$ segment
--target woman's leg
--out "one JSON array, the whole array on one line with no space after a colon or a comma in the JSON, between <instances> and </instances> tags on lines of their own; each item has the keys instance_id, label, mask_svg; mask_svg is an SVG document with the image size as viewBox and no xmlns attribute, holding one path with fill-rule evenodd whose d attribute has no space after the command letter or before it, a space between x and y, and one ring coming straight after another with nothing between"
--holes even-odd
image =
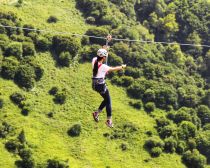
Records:
<instances>
[{"instance_id":1,"label":"woman's leg","mask_svg":"<svg viewBox=\"0 0 210 168\"><path fill-rule=\"evenodd\" d=\"M112 113L111 100L110 96L109 91L107 88L105 93L100 93L100 94L104 99L99 107L99 110L101 110L101 112L106 105L107 118L110 119L111 119Z\"/></svg>"}]
</instances>

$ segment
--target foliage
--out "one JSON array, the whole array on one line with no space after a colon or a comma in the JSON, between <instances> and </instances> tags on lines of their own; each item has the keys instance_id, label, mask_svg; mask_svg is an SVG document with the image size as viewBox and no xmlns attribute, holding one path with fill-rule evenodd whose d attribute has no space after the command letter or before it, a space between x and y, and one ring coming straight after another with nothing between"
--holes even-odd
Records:
<instances>
[{"instance_id":1,"label":"foliage","mask_svg":"<svg viewBox=\"0 0 210 168\"><path fill-rule=\"evenodd\" d=\"M16 72L17 72L19 63L17 59L13 57L6 57L8 58L4 58L1 69L1 76L6 79L14 79Z\"/></svg>"},{"instance_id":2,"label":"foliage","mask_svg":"<svg viewBox=\"0 0 210 168\"><path fill-rule=\"evenodd\" d=\"M196 150L191 151L193 152L189 151L185 152L182 157L183 162L185 163L187 167L194 168L204 168L204 166L206 163L206 159L203 155L199 154L200 153Z\"/></svg>"},{"instance_id":3,"label":"foliage","mask_svg":"<svg viewBox=\"0 0 210 168\"><path fill-rule=\"evenodd\" d=\"M56 23L58 20L59 19L55 16L50 16L47 20L48 23Z\"/></svg>"},{"instance_id":4,"label":"foliage","mask_svg":"<svg viewBox=\"0 0 210 168\"><path fill-rule=\"evenodd\" d=\"M70 53L68 52L61 52L58 58L58 61L59 65L69 67L70 64L72 60L72 57Z\"/></svg>"},{"instance_id":5,"label":"foliage","mask_svg":"<svg viewBox=\"0 0 210 168\"><path fill-rule=\"evenodd\" d=\"M56 159L49 159L47 162L47 168L69 168L69 166L64 162L59 161Z\"/></svg>"},{"instance_id":6,"label":"foliage","mask_svg":"<svg viewBox=\"0 0 210 168\"><path fill-rule=\"evenodd\" d=\"M80 136L81 130L81 125L80 124L76 124L72 126L68 131L68 135L72 137L76 137Z\"/></svg>"},{"instance_id":7,"label":"foliage","mask_svg":"<svg viewBox=\"0 0 210 168\"><path fill-rule=\"evenodd\" d=\"M20 105L22 101L25 101L26 99L24 95L20 93L16 92L14 93L11 95L10 94L10 98L14 104L15 103L16 105Z\"/></svg>"}]
</instances>

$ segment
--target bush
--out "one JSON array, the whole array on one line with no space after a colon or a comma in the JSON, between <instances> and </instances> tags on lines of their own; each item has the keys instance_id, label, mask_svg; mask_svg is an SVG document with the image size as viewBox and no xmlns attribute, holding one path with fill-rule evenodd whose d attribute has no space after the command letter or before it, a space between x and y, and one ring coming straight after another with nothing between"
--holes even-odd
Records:
<instances>
[{"instance_id":1,"label":"bush","mask_svg":"<svg viewBox=\"0 0 210 168\"><path fill-rule=\"evenodd\" d=\"M122 150L123 151L127 150L127 144L123 143L120 145L120 147Z\"/></svg>"},{"instance_id":2,"label":"bush","mask_svg":"<svg viewBox=\"0 0 210 168\"><path fill-rule=\"evenodd\" d=\"M30 158L26 159L24 159L16 161L15 164L16 164L18 168L35 168L35 163L34 159Z\"/></svg>"},{"instance_id":3,"label":"bush","mask_svg":"<svg viewBox=\"0 0 210 168\"><path fill-rule=\"evenodd\" d=\"M89 24L94 24L96 20L95 19L94 17L90 16L88 18L87 16L86 22Z\"/></svg>"},{"instance_id":4,"label":"bush","mask_svg":"<svg viewBox=\"0 0 210 168\"><path fill-rule=\"evenodd\" d=\"M58 20L59 19L55 16L50 16L47 20L48 23L56 23Z\"/></svg>"},{"instance_id":5,"label":"bush","mask_svg":"<svg viewBox=\"0 0 210 168\"><path fill-rule=\"evenodd\" d=\"M195 140L193 139L189 139L187 143L188 147L188 149L192 151L194 148L195 150L197 145Z\"/></svg>"},{"instance_id":6,"label":"bush","mask_svg":"<svg viewBox=\"0 0 210 168\"><path fill-rule=\"evenodd\" d=\"M19 146L18 142L13 140L10 140L5 143L5 148L9 151L7 152L17 153L19 148Z\"/></svg>"},{"instance_id":7,"label":"bush","mask_svg":"<svg viewBox=\"0 0 210 168\"><path fill-rule=\"evenodd\" d=\"M16 83L21 87L23 87L27 89L30 89L34 87L35 83L35 79L36 77L34 68L32 66L25 64L27 65L23 65L19 66L19 67L16 74L15 73L15 78L14 78Z\"/></svg>"},{"instance_id":8,"label":"bush","mask_svg":"<svg viewBox=\"0 0 210 168\"><path fill-rule=\"evenodd\" d=\"M152 157L157 157L161 155L162 151L163 150L159 147L155 147L151 149L150 153Z\"/></svg>"},{"instance_id":9,"label":"bush","mask_svg":"<svg viewBox=\"0 0 210 168\"><path fill-rule=\"evenodd\" d=\"M2 69L1 72L1 76L6 79L14 79L16 72L17 72L19 63L16 58L12 57L7 57L9 58L5 58L3 61L1 69Z\"/></svg>"},{"instance_id":10,"label":"bush","mask_svg":"<svg viewBox=\"0 0 210 168\"><path fill-rule=\"evenodd\" d=\"M165 138L169 137L173 135L176 135L176 131L177 131L175 126L171 125L166 125L168 126L165 126L159 129L158 131L161 138Z\"/></svg>"},{"instance_id":11,"label":"bush","mask_svg":"<svg viewBox=\"0 0 210 168\"><path fill-rule=\"evenodd\" d=\"M92 60L93 56L97 56L97 52L99 48L100 50L101 46L99 45L93 44L95 45L87 46L83 47L83 48L80 54L80 60L83 62L88 61L88 62Z\"/></svg>"},{"instance_id":12,"label":"bush","mask_svg":"<svg viewBox=\"0 0 210 168\"><path fill-rule=\"evenodd\" d=\"M186 148L186 144L185 141L179 141L177 145L176 152L181 155L185 152Z\"/></svg>"},{"instance_id":13,"label":"bush","mask_svg":"<svg viewBox=\"0 0 210 168\"><path fill-rule=\"evenodd\" d=\"M35 80L38 81L41 79L44 73L44 69L37 65L33 65L35 72Z\"/></svg>"},{"instance_id":14,"label":"bush","mask_svg":"<svg viewBox=\"0 0 210 168\"><path fill-rule=\"evenodd\" d=\"M160 147L162 150L164 147L164 143L159 137L155 136L154 136L150 138L145 141L145 147L148 147L146 148L151 149L155 147Z\"/></svg>"},{"instance_id":15,"label":"bush","mask_svg":"<svg viewBox=\"0 0 210 168\"><path fill-rule=\"evenodd\" d=\"M198 106L197 110L197 114L199 118L200 118L203 125L205 125L205 124L210 122L210 111L208 107L209 106L201 105L199 106Z\"/></svg>"},{"instance_id":16,"label":"bush","mask_svg":"<svg viewBox=\"0 0 210 168\"><path fill-rule=\"evenodd\" d=\"M25 36L29 36L27 35L32 31L27 29L35 29L33 25L27 24L26 24L23 26L24 30L23 28L24 34ZM34 32L35 32L35 31L34 30Z\"/></svg>"},{"instance_id":17,"label":"bush","mask_svg":"<svg viewBox=\"0 0 210 168\"><path fill-rule=\"evenodd\" d=\"M25 101L26 100L25 96L20 93L16 92L14 93L11 95L10 94L10 98L14 104L15 103L16 105L20 105L22 101Z\"/></svg>"},{"instance_id":18,"label":"bush","mask_svg":"<svg viewBox=\"0 0 210 168\"><path fill-rule=\"evenodd\" d=\"M68 52L61 52L58 58L58 61L59 65L69 67L70 64L72 60L72 57L70 53Z\"/></svg>"},{"instance_id":19,"label":"bush","mask_svg":"<svg viewBox=\"0 0 210 168\"><path fill-rule=\"evenodd\" d=\"M30 108L28 106L24 106L22 109L21 114L24 116L28 116L29 112L30 112Z\"/></svg>"},{"instance_id":20,"label":"bush","mask_svg":"<svg viewBox=\"0 0 210 168\"><path fill-rule=\"evenodd\" d=\"M3 99L0 98L0 109L4 108L3 107L4 102Z\"/></svg>"},{"instance_id":21,"label":"bush","mask_svg":"<svg viewBox=\"0 0 210 168\"><path fill-rule=\"evenodd\" d=\"M13 131L13 127L6 122L3 122L1 126L0 127L0 138L6 138L7 135Z\"/></svg>"},{"instance_id":22,"label":"bush","mask_svg":"<svg viewBox=\"0 0 210 168\"><path fill-rule=\"evenodd\" d=\"M59 90L58 87L52 87L49 91L50 96L51 95L55 95L58 91Z\"/></svg>"},{"instance_id":23,"label":"bush","mask_svg":"<svg viewBox=\"0 0 210 168\"><path fill-rule=\"evenodd\" d=\"M176 151L177 145L177 141L173 138L175 137L172 137L168 138L164 140L165 144L164 150L168 152L173 153Z\"/></svg>"},{"instance_id":24,"label":"bush","mask_svg":"<svg viewBox=\"0 0 210 168\"><path fill-rule=\"evenodd\" d=\"M91 36L97 36L106 38L106 36L107 36L109 32L107 31L108 30L100 27L95 27L97 28L91 28L87 30L86 35ZM101 39L91 38L91 37L89 38L91 43L95 44L104 45L106 44L106 40L105 39Z\"/></svg>"},{"instance_id":25,"label":"bush","mask_svg":"<svg viewBox=\"0 0 210 168\"><path fill-rule=\"evenodd\" d=\"M110 65L114 66L118 66L122 64L123 64L123 62L122 58L118 56L112 52L109 52L108 60Z\"/></svg>"},{"instance_id":26,"label":"bush","mask_svg":"<svg viewBox=\"0 0 210 168\"><path fill-rule=\"evenodd\" d=\"M130 100L129 105L132 106L137 109L141 109L143 105L142 101L141 100L137 100L135 101L131 101Z\"/></svg>"},{"instance_id":27,"label":"bush","mask_svg":"<svg viewBox=\"0 0 210 168\"><path fill-rule=\"evenodd\" d=\"M154 102L155 100L155 94L154 90L150 89L147 89L144 93L143 97L143 101L146 102L151 102L149 101Z\"/></svg>"},{"instance_id":28,"label":"bush","mask_svg":"<svg viewBox=\"0 0 210 168\"><path fill-rule=\"evenodd\" d=\"M81 131L81 125L80 124L76 124L72 126L68 131L68 135L72 137L76 137L80 135Z\"/></svg>"},{"instance_id":29,"label":"bush","mask_svg":"<svg viewBox=\"0 0 210 168\"><path fill-rule=\"evenodd\" d=\"M69 167L66 163L59 161L55 159L49 159L47 162L47 168L69 168Z\"/></svg>"},{"instance_id":30,"label":"bush","mask_svg":"<svg viewBox=\"0 0 210 168\"><path fill-rule=\"evenodd\" d=\"M202 155L196 150L191 151L193 152L189 151L185 152L182 157L182 161L186 164L187 167L192 168L204 168L204 167L206 163L206 158Z\"/></svg>"},{"instance_id":31,"label":"bush","mask_svg":"<svg viewBox=\"0 0 210 168\"><path fill-rule=\"evenodd\" d=\"M183 121L180 125L178 131L178 135L180 139L186 140L190 138L194 138L196 136L197 130L196 126L192 123L187 121Z\"/></svg>"},{"instance_id":32,"label":"bush","mask_svg":"<svg viewBox=\"0 0 210 168\"><path fill-rule=\"evenodd\" d=\"M40 51L48 51L50 48L52 43L48 38L41 36L39 36L36 40L36 48Z\"/></svg>"},{"instance_id":33,"label":"bush","mask_svg":"<svg viewBox=\"0 0 210 168\"><path fill-rule=\"evenodd\" d=\"M74 38L66 36L54 36L53 39L53 48L54 48L57 55L60 55L61 52L69 52L74 58L78 52L81 46L80 45L79 41Z\"/></svg>"},{"instance_id":34,"label":"bush","mask_svg":"<svg viewBox=\"0 0 210 168\"><path fill-rule=\"evenodd\" d=\"M55 95L54 99L52 100L57 104L64 104L66 100L66 94L62 92L57 92Z\"/></svg>"},{"instance_id":35,"label":"bush","mask_svg":"<svg viewBox=\"0 0 210 168\"><path fill-rule=\"evenodd\" d=\"M146 103L144 107L145 111L150 113L150 112L154 111L155 107L155 103L151 102L147 102L149 103Z\"/></svg>"},{"instance_id":36,"label":"bush","mask_svg":"<svg viewBox=\"0 0 210 168\"><path fill-rule=\"evenodd\" d=\"M134 81L135 80L131 77L127 76L122 76L121 78L122 82L122 86L125 87L127 87L131 85Z\"/></svg>"},{"instance_id":37,"label":"bush","mask_svg":"<svg viewBox=\"0 0 210 168\"><path fill-rule=\"evenodd\" d=\"M22 43L17 42L13 42L9 44L5 52L5 56L14 56L18 59L20 59L18 60L22 59L23 51L22 47Z\"/></svg>"},{"instance_id":38,"label":"bush","mask_svg":"<svg viewBox=\"0 0 210 168\"><path fill-rule=\"evenodd\" d=\"M33 43L27 42L22 43L23 45L22 44L23 50L23 56L34 56L35 54L35 47Z\"/></svg>"},{"instance_id":39,"label":"bush","mask_svg":"<svg viewBox=\"0 0 210 168\"><path fill-rule=\"evenodd\" d=\"M164 117L161 117L156 119L156 123L158 128L168 126L170 123L170 121Z\"/></svg>"}]
</instances>

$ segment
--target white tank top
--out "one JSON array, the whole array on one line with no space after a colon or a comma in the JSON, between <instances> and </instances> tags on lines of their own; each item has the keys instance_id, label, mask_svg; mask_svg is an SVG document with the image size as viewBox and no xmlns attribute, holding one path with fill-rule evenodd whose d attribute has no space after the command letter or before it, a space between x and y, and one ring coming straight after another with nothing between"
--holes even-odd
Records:
<instances>
[{"instance_id":1,"label":"white tank top","mask_svg":"<svg viewBox=\"0 0 210 168\"><path fill-rule=\"evenodd\" d=\"M96 76L94 77L97 78L105 78L105 77L108 72L110 68L110 67L105 64L98 63L98 72ZM92 70L94 67L95 62L97 59L97 57L94 57L92 60Z\"/></svg>"}]
</instances>

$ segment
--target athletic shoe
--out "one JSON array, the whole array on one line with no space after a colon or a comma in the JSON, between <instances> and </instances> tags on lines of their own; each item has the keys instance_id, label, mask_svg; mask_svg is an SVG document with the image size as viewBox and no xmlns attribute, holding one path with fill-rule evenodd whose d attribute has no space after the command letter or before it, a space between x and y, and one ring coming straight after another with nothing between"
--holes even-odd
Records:
<instances>
[{"instance_id":1,"label":"athletic shoe","mask_svg":"<svg viewBox=\"0 0 210 168\"><path fill-rule=\"evenodd\" d=\"M98 122L99 122L99 112L93 112L92 114L95 121Z\"/></svg>"},{"instance_id":2,"label":"athletic shoe","mask_svg":"<svg viewBox=\"0 0 210 168\"><path fill-rule=\"evenodd\" d=\"M105 123L108 127L113 128L113 124L111 120L107 120Z\"/></svg>"}]
</instances>

